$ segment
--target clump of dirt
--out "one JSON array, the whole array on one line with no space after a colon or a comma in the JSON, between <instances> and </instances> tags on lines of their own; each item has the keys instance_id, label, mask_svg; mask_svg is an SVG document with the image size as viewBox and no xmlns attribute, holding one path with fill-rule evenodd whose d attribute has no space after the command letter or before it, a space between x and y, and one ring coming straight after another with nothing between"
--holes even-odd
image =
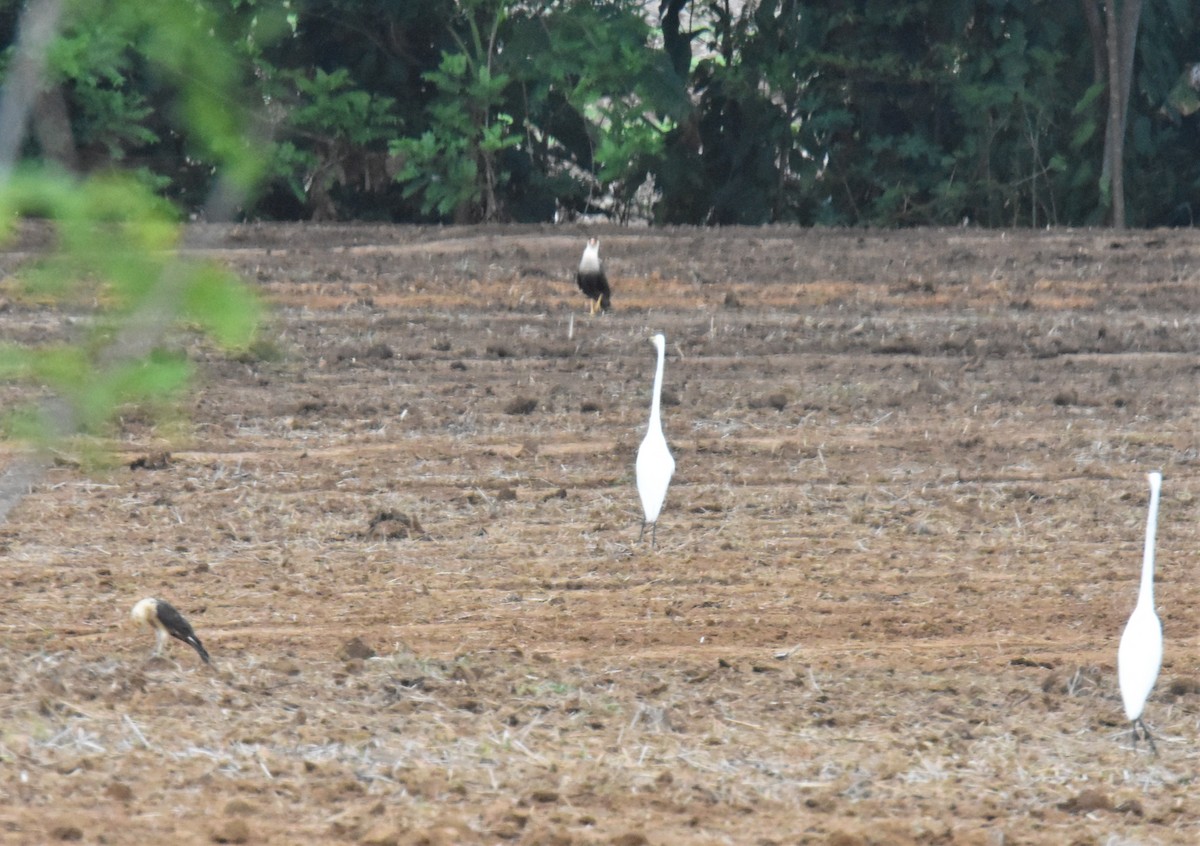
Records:
<instances>
[{"instance_id":1,"label":"clump of dirt","mask_svg":"<svg viewBox=\"0 0 1200 846\"><path fill-rule=\"evenodd\" d=\"M164 470L171 466L171 454L166 451L159 451L140 456L129 462L128 466L132 470Z\"/></svg>"},{"instance_id":2,"label":"clump of dirt","mask_svg":"<svg viewBox=\"0 0 1200 846\"><path fill-rule=\"evenodd\" d=\"M365 660L376 657L376 651L365 643L360 637L354 637L341 646L338 652L338 658L343 661L361 660Z\"/></svg>"},{"instance_id":3,"label":"clump of dirt","mask_svg":"<svg viewBox=\"0 0 1200 846\"><path fill-rule=\"evenodd\" d=\"M533 413L538 407L538 399L527 397L516 397L505 405L504 410L506 414L513 415L528 415Z\"/></svg>"},{"instance_id":4,"label":"clump of dirt","mask_svg":"<svg viewBox=\"0 0 1200 846\"><path fill-rule=\"evenodd\" d=\"M385 510L377 513L370 520L364 536L369 539L388 540L424 538L426 534L415 516L399 511Z\"/></svg>"}]
</instances>

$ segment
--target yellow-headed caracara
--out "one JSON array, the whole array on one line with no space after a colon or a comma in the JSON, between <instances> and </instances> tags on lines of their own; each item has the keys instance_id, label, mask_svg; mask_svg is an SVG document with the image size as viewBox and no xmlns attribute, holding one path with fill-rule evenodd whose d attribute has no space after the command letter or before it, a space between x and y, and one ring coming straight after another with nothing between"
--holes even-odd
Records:
<instances>
[{"instance_id":1,"label":"yellow-headed caracara","mask_svg":"<svg viewBox=\"0 0 1200 846\"><path fill-rule=\"evenodd\" d=\"M160 655L169 635L193 647L205 663L210 663L209 655L189 623L178 610L165 601L153 598L144 598L132 608L131 616L134 621L155 629L156 643L152 655L156 656Z\"/></svg>"},{"instance_id":2,"label":"yellow-headed caracara","mask_svg":"<svg viewBox=\"0 0 1200 846\"><path fill-rule=\"evenodd\" d=\"M590 238L582 255L576 278L578 287L591 301L589 312L593 314L609 309L611 302L611 290L599 256L599 241L595 238Z\"/></svg>"}]
</instances>

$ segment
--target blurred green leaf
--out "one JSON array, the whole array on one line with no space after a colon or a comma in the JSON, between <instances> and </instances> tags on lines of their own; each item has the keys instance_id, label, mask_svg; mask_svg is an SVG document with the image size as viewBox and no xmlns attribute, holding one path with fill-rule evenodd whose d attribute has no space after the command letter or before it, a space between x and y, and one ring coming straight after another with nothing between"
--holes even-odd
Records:
<instances>
[{"instance_id":1,"label":"blurred green leaf","mask_svg":"<svg viewBox=\"0 0 1200 846\"><path fill-rule=\"evenodd\" d=\"M184 390L193 369L183 354L163 352L158 345L183 322L202 329L224 348L243 348L251 342L262 309L255 294L231 273L212 264L193 263L177 255L183 236L180 211L153 188L157 180L143 164L123 171L109 166L78 177L52 164L26 162L0 184L0 210L8 237L22 217L47 221L54 230L54 248L20 266L5 283L11 294L75 313L49 341L0 344L0 378L22 382L57 398L39 405L7 410L4 427L8 435L44 445L77 432L101 434L122 405L136 402L162 409ZM225 176L250 181L261 173L263 153L247 132L247 116L239 83L242 73L230 45L217 37L222 20L206 0L156 0L140 4L97 0L70 3L63 33L50 51L50 77L84 121L79 139L83 152L104 146L112 163L160 136L140 126L153 113L186 136L186 145L220 166ZM128 85L134 79L152 82L165 117L152 110L143 89Z\"/></svg>"},{"instance_id":2,"label":"blurred green leaf","mask_svg":"<svg viewBox=\"0 0 1200 846\"><path fill-rule=\"evenodd\" d=\"M200 325L222 346L228 349L244 349L250 344L261 317L261 304L255 293L228 271L211 262L194 266L184 292L184 316Z\"/></svg>"}]
</instances>

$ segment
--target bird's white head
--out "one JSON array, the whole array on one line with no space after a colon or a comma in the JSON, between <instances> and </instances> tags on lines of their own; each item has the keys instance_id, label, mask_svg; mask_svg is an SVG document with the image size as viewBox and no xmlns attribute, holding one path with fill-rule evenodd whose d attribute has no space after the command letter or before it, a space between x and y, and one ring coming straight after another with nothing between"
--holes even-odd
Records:
<instances>
[{"instance_id":1,"label":"bird's white head","mask_svg":"<svg viewBox=\"0 0 1200 846\"><path fill-rule=\"evenodd\" d=\"M600 261L598 253L599 245L599 240L593 237L589 239L583 253L580 264L580 269L585 272L597 272L600 267Z\"/></svg>"},{"instance_id":2,"label":"bird's white head","mask_svg":"<svg viewBox=\"0 0 1200 846\"><path fill-rule=\"evenodd\" d=\"M131 611L131 619L136 623L144 625L149 625L155 614L156 602L155 598L145 598L136 603Z\"/></svg>"},{"instance_id":3,"label":"bird's white head","mask_svg":"<svg viewBox=\"0 0 1200 846\"><path fill-rule=\"evenodd\" d=\"M665 336L661 333L656 333L649 341L662 353L665 349Z\"/></svg>"}]
</instances>

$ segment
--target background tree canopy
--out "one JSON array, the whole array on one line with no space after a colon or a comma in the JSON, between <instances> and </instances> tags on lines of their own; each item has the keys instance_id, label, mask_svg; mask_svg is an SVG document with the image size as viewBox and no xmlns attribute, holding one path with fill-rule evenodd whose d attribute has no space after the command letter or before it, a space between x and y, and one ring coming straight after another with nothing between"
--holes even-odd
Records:
<instances>
[{"instance_id":1,"label":"background tree canopy","mask_svg":"<svg viewBox=\"0 0 1200 846\"><path fill-rule=\"evenodd\" d=\"M1111 106L1105 45L1134 44L1129 91L1116 125L1124 129L1123 212L1130 225L1191 224L1200 210L1200 117L1196 109L1199 10L1190 0L1124 0L1109 9L1097 0L1063 3L1046 0L856 0L838 4L777 0L367 0L213 0L221 23L213 35L242 62L240 73L252 95L242 107L261 113L268 128L266 186L242 211L247 218L421 221L541 221L583 214L687 224L793 223L881 226L972 223L987 226L1084 225L1115 221L1107 139ZM150 188L195 210L206 196L220 153L181 135L167 102L174 88L146 40L126 26L94 26L64 30L48 59L57 89L61 132L37 132L26 145L26 157L59 161L70 148L72 169L134 168ZM18 2L0 2L0 38L12 45Z\"/></svg>"}]
</instances>

